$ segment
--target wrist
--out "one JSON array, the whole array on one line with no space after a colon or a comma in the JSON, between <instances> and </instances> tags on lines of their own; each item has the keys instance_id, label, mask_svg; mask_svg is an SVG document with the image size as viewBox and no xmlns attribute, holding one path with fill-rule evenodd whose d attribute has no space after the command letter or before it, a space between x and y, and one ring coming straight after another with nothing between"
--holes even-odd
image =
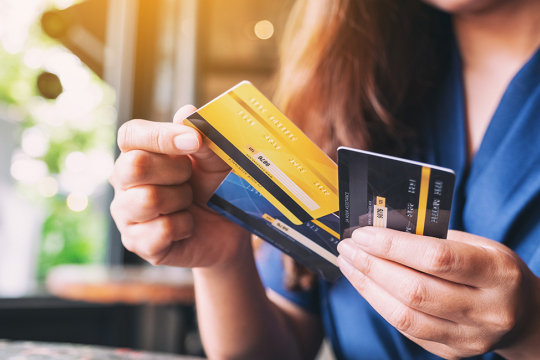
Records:
<instances>
[{"instance_id":1,"label":"wrist","mask_svg":"<svg viewBox=\"0 0 540 360\"><path fill-rule=\"evenodd\" d=\"M249 232L242 230L238 236L237 246L234 251L234 255L220 261L215 264L209 266L193 268L194 277L199 275L204 276L217 274L219 276L223 276L225 273L241 271L245 271L246 266L254 263L254 259L253 248L251 239L251 235Z\"/></svg>"}]
</instances>

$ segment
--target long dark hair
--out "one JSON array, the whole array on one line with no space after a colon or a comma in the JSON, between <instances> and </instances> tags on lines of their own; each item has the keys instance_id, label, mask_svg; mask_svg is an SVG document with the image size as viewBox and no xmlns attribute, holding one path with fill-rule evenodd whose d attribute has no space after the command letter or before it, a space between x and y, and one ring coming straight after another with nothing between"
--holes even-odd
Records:
<instances>
[{"instance_id":1,"label":"long dark hair","mask_svg":"<svg viewBox=\"0 0 540 360\"><path fill-rule=\"evenodd\" d=\"M452 32L450 16L431 7L418 0L297 0L290 17L282 42L281 61L275 100L278 105L306 134L335 160L337 147L343 145L401 156L414 141L417 116L422 106L429 102L439 83L447 65L452 44ZM286 284L289 289L306 289L312 284L314 275L286 256L284 262L287 275Z\"/></svg>"}]
</instances>

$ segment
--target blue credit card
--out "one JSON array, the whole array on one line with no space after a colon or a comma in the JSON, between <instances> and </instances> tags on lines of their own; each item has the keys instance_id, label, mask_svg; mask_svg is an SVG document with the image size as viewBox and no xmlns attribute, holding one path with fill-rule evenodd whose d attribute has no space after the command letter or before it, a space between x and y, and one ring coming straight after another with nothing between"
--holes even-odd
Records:
<instances>
[{"instance_id":1,"label":"blue credit card","mask_svg":"<svg viewBox=\"0 0 540 360\"><path fill-rule=\"evenodd\" d=\"M295 225L268 200L243 178L231 172L215 193L208 203L209 207L274 246L305 266L324 279L330 281L336 280L341 274L337 265L337 245L339 241L339 216L336 212L317 219L312 220L300 225Z\"/></svg>"}]
</instances>

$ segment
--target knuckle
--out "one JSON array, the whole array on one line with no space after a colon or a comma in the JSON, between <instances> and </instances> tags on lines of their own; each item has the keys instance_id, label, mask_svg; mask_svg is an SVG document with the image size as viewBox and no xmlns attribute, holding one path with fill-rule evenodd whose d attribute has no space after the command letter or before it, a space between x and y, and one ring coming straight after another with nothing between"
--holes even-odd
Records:
<instances>
[{"instance_id":1,"label":"knuckle","mask_svg":"<svg viewBox=\"0 0 540 360\"><path fill-rule=\"evenodd\" d=\"M129 131L130 123L132 121L128 121L121 126L118 131L117 138L117 142L120 149L122 149L126 147L127 143L127 139Z\"/></svg>"},{"instance_id":2,"label":"knuckle","mask_svg":"<svg viewBox=\"0 0 540 360\"><path fill-rule=\"evenodd\" d=\"M393 234L385 234L379 242L378 238L376 241L380 244L380 250L383 256L386 257L391 257L395 247L395 235Z\"/></svg>"},{"instance_id":3,"label":"knuckle","mask_svg":"<svg viewBox=\"0 0 540 360\"><path fill-rule=\"evenodd\" d=\"M146 260L149 264L153 266L157 266L161 265L161 258L152 257L148 257Z\"/></svg>"},{"instance_id":4,"label":"knuckle","mask_svg":"<svg viewBox=\"0 0 540 360\"><path fill-rule=\"evenodd\" d=\"M487 319L488 324L494 329L497 329L498 333L505 334L515 328L517 321L518 314L520 305L514 301L510 301L502 305L499 303L495 305Z\"/></svg>"},{"instance_id":5,"label":"knuckle","mask_svg":"<svg viewBox=\"0 0 540 360\"><path fill-rule=\"evenodd\" d=\"M117 211L112 208L112 204L111 207L111 216L117 229L122 234L127 225L127 222L122 220L121 219L120 221L121 217Z\"/></svg>"},{"instance_id":6,"label":"knuckle","mask_svg":"<svg viewBox=\"0 0 540 360\"><path fill-rule=\"evenodd\" d=\"M393 324L396 329L402 332L407 333L412 329L412 313L410 309L405 306L398 306L393 312L391 316L390 322Z\"/></svg>"},{"instance_id":7,"label":"knuckle","mask_svg":"<svg viewBox=\"0 0 540 360\"><path fill-rule=\"evenodd\" d=\"M494 334L505 334L514 327L515 323L514 316L514 312L511 308L509 304L502 304L498 303L496 304L492 304L491 308L483 313L482 321L486 326L486 328L490 328Z\"/></svg>"},{"instance_id":8,"label":"knuckle","mask_svg":"<svg viewBox=\"0 0 540 360\"><path fill-rule=\"evenodd\" d=\"M133 189L138 193L136 196L136 201L141 208L153 210L159 209L162 204L162 199L158 187L154 186L144 186L142 187L138 187Z\"/></svg>"},{"instance_id":9,"label":"knuckle","mask_svg":"<svg viewBox=\"0 0 540 360\"><path fill-rule=\"evenodd\" d=\"M439 273L447 273L453 270L456 266L456 257L451 249L445 244L441 242L438 242L434 244L430 244L426 252L426 256L428 261L428 267L431 271Z\"/></svg>"},{"instance_id":10,"label":"knuckle","mask_svg":"<svg viewBox=\"0 0 540 360\"><path fill-rule=\"evenodd\" d=\"M144 181L147 176L148 172L148 168L151 161L151 155L144 151L138 150L134 150L124 154L124 160L126 165L121 174L126 182L134 182L138 183Z\"/></svg>"},{"instance_id":11,"label":"knuckle","mask_svg":"<svg viewBox=\"0 0 540 360\"><path fill-rule=\"evenodd\" d=\"M360 272L356 270L354 270L351 275L351 281L356 289L360 292L364 291L368 286L369 284L369 278Z\"/></svg>"},{"instance_id":12,"label":"knuckle","mask_svg":"<svg viewBox=\"0 0 540 360\"><path fill-rule=\"evenodd\" d=\"M356 256L355 263L356 266L363 274L364 275L368 277L370 275L373 264L374 258L366 253L359 251Z\"/></svg>"},{"instance_id":13,"label":"knuckle","mask_svg":"<svg viewBox=\"0 0 540 360\"><path fill-rule=\"evenodd\" d=\"M440 350L442 351L437 354L438 355L444 359L451 360L460 360L467 356L463 354L463 350L460 348L445 348L447 349L442 349Z\"/></svg>"},{"instance_id":14,"label":"knuckle","mask_svg":"<svg viewBox=\"0 0 540 360\"><path fill-rule=\"evenodd\" d=\"M127 159L127 164L131 167L143 168L147 168L151 161L150 156L151 155L147 152L142 150L133 150L126 153L125 152L126 161Z\"/></svg>"},{"instance_id":15,"label":"knuckle","mask_svg":"<svg viewBox=\"0 0 540 360\"><path fill-rule=\"evenodd\" d=\"M128 222L125 217L125 212L121 207L117 199L115 197L111 203L109 207L111 216L114 221L114 222L120 233L123 233L126 229L128 225Z\"/></svg>"},{"instance_id":16,"label":"knuckle","mask_svg":"<svg viewBox=\"0 0 540 360\"><path fill-rule=\"evenodd\" d=\"M514 312L515 311L508 310L503 313L500 317L500 318L498 322L498 327L505 333L506 333L513 329L516 325L516 316Z\"/></svg>"},{"instance_id":17,"label":"knuckle","mask_svg":"<svg viewBox=\"0 0 540 360\"><path fill-rule=\"evenodd\" d=\"M425 303L426 295L426 290L425 286L422 282L417 279L407 279L409 280L403 281L398 291L398 295L405 304L414 308L422 307Z\"/></svg>"},{"instance_id":18,"label":"knuckle","mask_svg":"<svg viewBox=\"0 0 540 360\"><path fill-rule=\"evenodd\" d=\"M162 250L162 251L146 258L146 261L152 265L153 266L167 265L168 263L166 260L169 253L169 251L166 251Z\"/></svg>"},{"instance_id":19,"label":"knuckle","mask_svg":"<svg viewBox=\"0 0 540 360\"><path fill-rule=\"evenodd\" d=\"M518 287L523 283L524 279L524 274L522 269L511 254L503 253L503 259L502 261L503 265L499 267L502 271L503 282L505 286L509 286L513 288Z\"/></svg>"},{"instance_id":20,"label":"knuckle","mask_svg":"<svg viewBox=\"0 0 540 360\"><path fill-rule=\"evenodd\" d=\"M136 252L136 248L134 242L129 238L123 235L122 234L121 239L122 243L125 248L130 252L134 253Z\"/></svg>"},{"instance_id":21,"label":"knuckle","mask_svg":"<svg viewBox=\"0 0 540 360\"><path fill-rule=\"evenodd\" d=\"M142 255L141 256L147 261L153 265L157 265L158 260L160 259L160 254L165 250L161 247L155 242L147 245Z\"/></svg>"},{"instance_id":22,"label":"knuckle","mask_svg":"<svg viewBox=\"0 0 540 360\"><path fill-rule=\"evenodd\" d=\"M178 167L182 170L180 171L181 175L180 182L184 182L190 179L192 175L192 163L190 158L186 156L179 156L177 157Z\"/></svg>"},{"instance_id":23,"label":"knuckle","mask_svg":"<svg viewBox=\"0 0 540 360\"><path fill-rule=\"evenodd\" d=\"M113 171L109 177L108 180L111 186L112 186L115 192L117 189L117 184L116 177ZM115 169L116 167L117 161L116 163L115 161Z\"/></svg>"},{"instance_id":24,"label":"knuckle","mask_svg":"<svg viewBox=\"0 0 540 360\"><path fill-rule=\"evenodd\" d=\"M136 135L136 126L138 122L137 120L130 120L125 123L120 127L118 131L117 138L118 145L120 149L124 149L129 148L130 144L134 143L134 138Z\"/></svg>"},{"instance_id":25,"label":"knuckle","mask_svg":"<svg viewBox=\"0 0 540 360\"><path fill-rule=\"evenodd\" d=\"M484 340L480 340L474 341L469 345L469 348L474 355L478 355L488 353L491 349L492 348L492 344Z\"/></svg>"},{"instance_id":26,"label":"knuckle","mask_svg":"<svg viewBox=\"0 0 540 360\"><path fill-rule=\"evenodd\" d=\"M185 238L190 237L194 233L195 227L195 219L192 213L188 211L185 211L181 213L181 221L183 226L183 230L181 236L181 238Z\"/></svg>"},{"instance_id":27,"label":"knuckle","mask_svg":"<svg viewBox=\"0 0 540 360\"><path fill-rule=\"evenodd\" d=\"M150 142L153 148L157 150L158 152L163 153L164 153L167 147L167 145L166 140L167 142L166 130L162 127L158 127L151 131L150 134Z\"/></svg>"},{"instance_id":28,"label":"knuckle","mask_svg":"<svg viewBox=\"0 0 540 360\"><path fill-rule=\"evenodd\" d=\"M193 202L194 198L193 188L188 184L186 183L183 187L183 200L185 201L186 207L186 208L190 206Z\"/></svg>"},{"instance_id":29,"label":"knuckle","mask_svg":"<svg viewBox=\"0 0 540 360\"><path fill-rule=\"evenodd\" d=\"M156 228L156 235L161 241L170 242L175 241L174 236L175 224L170 216L162 216L157 219Z\"/></svg>"},{"instance_id":30,"label":"knuckle","mask_svg":"<svg viewBox=\"0 0 540 360\"><path fill-rule=\"evenodd\" d=\"M110 212L113 219L116 223L118 222L117 219L117 200L115 199L113 199L109 207Z\"/></svg>"},{"instance_id":31,"label":"knuckle","mask_svg":"<svg viewBox=\"0 0 540 360\"><path fill-rule=\"evenodd\" d=\"M464 357L459 355L453 354L449 354L447 355L442 355L443 358L450 360L460 360Z\"/></svg>"}]
</instances>

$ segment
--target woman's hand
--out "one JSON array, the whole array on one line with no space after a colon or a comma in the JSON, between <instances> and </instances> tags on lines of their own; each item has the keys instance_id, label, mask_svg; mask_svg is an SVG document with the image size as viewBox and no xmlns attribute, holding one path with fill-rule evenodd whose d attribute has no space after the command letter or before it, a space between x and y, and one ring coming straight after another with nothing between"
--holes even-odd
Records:
<instances>
[{"instance_id":1,"label":"woman's hand","mask_svg":"<svg viewBox=\"0 0 540 360\"><path fill-rule=\"evenodd\" d=\"M115 197L111 205L111 213L121 233L124 246L151 263L187 267L210 267L228 264L241 254L249 254L251 247L248 233L231 222L207 208L206 203L229 172L231 168L202 143L201 135L195 130L182 124L183 119L196 110L193 106L185 106L176 114L174 123L158 123L140 120L132 120L121 127L118 136L118 144L122 152L116 163L111 182L115 190Z\"/></svg>"},{"instance_id":2,"label":"woman's hand","mask_svg":"<svg viewBox=\"0 0 540 360\"><path fill-rule=\"evenodd\" d=\"M365 227L355 231L351 239L343 240L338 247L340 253L338 263L343 273L363 297L393 326L410 339L436 355L453 359L481 354L495 350L503 356L519 359L536 358L540 352L540 281L516 254L500 243L463 232L450 231L447 240L414 235L381 228Z\"/></svg>"}]
</instances>

